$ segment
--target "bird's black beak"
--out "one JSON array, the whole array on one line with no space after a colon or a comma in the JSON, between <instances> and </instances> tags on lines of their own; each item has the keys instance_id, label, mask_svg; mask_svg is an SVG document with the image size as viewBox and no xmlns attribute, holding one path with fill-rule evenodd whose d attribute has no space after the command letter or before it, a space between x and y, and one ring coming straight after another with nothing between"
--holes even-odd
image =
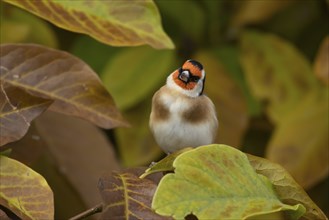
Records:
<instances>
[{"instance_id":1,"label":"bird's black beak","mask_svg":"<svg viewBox=\"0 0 329 220\"><path fill-rule=\"evenodd\" d=\"M179 72L179 76L178 76L180 80L181 80L185 83L188 83L190 79L190 75L189 71L185 70L181 70L180 68Z\"/></svg>"}]
</instances>

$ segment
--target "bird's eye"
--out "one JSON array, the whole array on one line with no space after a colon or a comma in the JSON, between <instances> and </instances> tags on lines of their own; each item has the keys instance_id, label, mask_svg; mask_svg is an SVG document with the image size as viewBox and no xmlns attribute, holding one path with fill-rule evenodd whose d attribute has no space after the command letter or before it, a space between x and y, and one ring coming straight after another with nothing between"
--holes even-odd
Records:
<instances>
[{"instance_id":1,"label":"bird's eye","mask_svg":"<svg viewBox=\"0 0 329 220\"><path fill-rule=\"evenodd\" d=\"M194 82L198 82L200 78L199 76L191 76L190 79L190 81Z\"/></svg>"}]
</instances>

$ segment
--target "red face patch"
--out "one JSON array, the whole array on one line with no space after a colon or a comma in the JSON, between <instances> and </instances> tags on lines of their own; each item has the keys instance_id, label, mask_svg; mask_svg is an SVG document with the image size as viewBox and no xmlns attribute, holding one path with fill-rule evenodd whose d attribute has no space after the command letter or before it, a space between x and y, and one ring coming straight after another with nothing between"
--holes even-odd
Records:
<instances>
[{"instance_id":1,"label":"red face patch","mask_svg":"<svg viewBox=\"0 0 329 220\"><path fill-rule=\"evenodd\" d=\"M191 63L192 62L187 61L183 64L182 69L184 69L189 70L192 75L197 76L201 78L202 78L202 73L200 69L196 66Z\"/></svg>"},{"instance_id":2,"label":"red face patch","mask_svg":"<svg viewBox=\"0 0 329 220\"><path fill-rule=\"evenodd\" d=\"M187 90L191 90L195 88L193 87L195 87L197 83L195 82L191 82L185 83L181 80L179 78L179 72L180 71L176 70L173 75L173 79L175 83L183 89Z\"/></svg>"}]
</instances>

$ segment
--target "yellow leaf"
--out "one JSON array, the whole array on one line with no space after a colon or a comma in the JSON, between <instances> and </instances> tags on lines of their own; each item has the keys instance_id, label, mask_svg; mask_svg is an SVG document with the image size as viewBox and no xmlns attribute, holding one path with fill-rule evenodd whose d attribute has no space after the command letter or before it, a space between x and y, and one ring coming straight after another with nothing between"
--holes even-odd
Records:
<instances>
[{"instance_id":1,"label":"yellow leaf","mask_svg":"<svg viewBox=\"0 0 329 220\"><path fill-rule=\"evenodd\" d=\"M132 46L148 44L155 48L175 48L169 37L165 34L161 26L161 19L157 8L153 1L145 0L121 1L90 1L86 0L74 1L38 0L39 1L21 0L5 0L5 2L12 4L31 12L49 21L62 28L75 32L87 34L104 43L116 46Z\"/></svg>"},{"instance_id":2,"label":"yellow leaf","mask_svg":"<svg viewBox=\"0 0 329 220\"><path fill-rule=\"evenodd\" d=\"M0 155L0 194L0 204L6 207L12 211L22 219L48 219L50 220L54 218L54 200L52 191L46 181L42 176L23 164L15 160Z\"/></svg>"}]
</instances>

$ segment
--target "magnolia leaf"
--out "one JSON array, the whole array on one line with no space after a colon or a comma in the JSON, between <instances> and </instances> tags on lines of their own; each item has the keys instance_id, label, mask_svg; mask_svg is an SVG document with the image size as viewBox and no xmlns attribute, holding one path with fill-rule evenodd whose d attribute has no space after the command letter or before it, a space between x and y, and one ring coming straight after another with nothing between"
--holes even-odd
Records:
<instances>
[{"instance_id":1,"label":"magnolia leaf","mask_svg":"<svg viewBox=\"0 0 329 220\"><path fill-rule=\"evenodd\" d=\"M141 179L133 173L129 172L114 172L110 175L105 175L100 178L98 185L99 190L102 196L104 203L103 211L100 219L169 219L158 215L152 211L151 206L151 202L155 191L157 186L154 182L148 179Z\"/></svg>"},{"instance_id":2,"label":"magnolia leaf","mask_svg":"<svg viewBox=\"0 0 329 220\"><path fill-rule=\"evenodd\" d=\"M1 55L0 59L1 65L1 81L10 85L23 89L32 95L47 99L55 100L50 107L51 110L66 114L80 117L90 121L95 124L104 128L112 128L118 126L122 126L126 124L118 110L116 108L111 96L106 90L97 76L87 65L77 58L65 52L31 44L6 44L1 46Z\"/></svg>"},{"instance_id":3,"label":"magnolia leaf","mask_svg":"<svg viewBox=\"0 0 329 220\"><path fill-rule=\"evenodd\" d=\"M137 48L128 48L116 54L108 63L101 74L102 81L114 97L119 109L124 110L135 105L155 91L161 83L165 83L165 78L175 69L171 69L175 63L175 52L171 50L158 51L148 47L139 47Z\"/></svg>"},{"instance_id":4,"label":"magnolia leaf","mask_svg":"<svg viewBox=\"0 0 329 220\"><path fill-rule=\"evenodd\" d=\"M246 131L248 123L248 112L244 96L241 90L228 74L225 68L212 51L201 51L196 54L194 58L202 63L205 69L207 76L206 74L205 94L213 101L216 108L219 125L218 134L215 143L226 143L235 147L239 147Z\"/></svg>"},{"instance_id":5,"label":"magnolia leaf","mask_svg":"<svg viewBox=\"0 0 329 220\"><path fill-rule=\"evenodd\" d=\"M163 153L160 147L158 147L150 131L149 126L149 118L151 107L151 98L148 99L132 109L124 112L124 116L128 119L132 126L129 128L120 128L116 130L116 135L118 143L121 160L124 166L129 167L138 166L148 164L160 157Z\"/></svg>"},{"instance_id":6,"label":"magnolia leaf","mask_svg":"<svg viewBox=\"0 0 329 220\"><path fill-rule=\"evenodd\" d=\"M52 101L32 96L24 91L16 87L7 84L3 84L1 79L0 84L0 126L1 130L0 135L0 146L4 145L10 142L17 141L25 135L28 130L31 121L40 115L43 111L47 109L52 102ZM1 76L6 73L1 68Z\"/></svg>"},{"instance_id":7,"label":"magnolia leaf","mask_svg":"<svg viewBox=\"0 0 329 220\"><path fill-rule=\"evenodd\" d=\"M48 23L42 19L35 16L30 13L13 6L6 4L5 3L3 11L3 16L1 21L0 32L1 36L0 41L2 43L35 43L45 45L54 48L56 48L58 44L55 33Z\"/></svg>"},{"instance_id":8,"label":"magnolia leaf","mask_svg":"<svg viewBox=\"0 0 329 220\"><path fill-rule=\"evenodd\" d=\"M303 100L296 107L296 111L293 111L283 117L282 123L279 124L272 137L267 148L266 157L272 161L283 165L296 180L300 185L307 189L309 189L321 180L328 176L329 172L329 148L328 150L329 142L328 135L329 131L328 124L329 119L328 98L328 86L321 93L315 91L307 95L304 95Z\"/></svg>"},{"instance_id":9,"label":"magnolia leaf","mask_svg":"<svg viewBox=\"0 0 329 220\"><path fill-rule=\"evenodd\" d=\"M240 4L238 9L235 13L232 19L231 24L233 26L238 28L245 25L250 24L260 23L266 20L279 11L288 6L293 2L296 0L287 0L281 1L273 0L259 1L251 0L247 0L245 1L239 1Z\"/></svg>"},{"instance_id":10,"label":"magnolia leaf","mask_svg":"<svg viewBox=\"0 0 329 220\"><path fill-rule=\"evenodd\" d=\"M169 37L165 34L161 26L161 19L156 6L153 1L144 0L124 1L71 1L41 0L37 1L21 0L6 0L4 1L31 12L43 18L64 29L80 33L87 34L104 43L115 46L132 46L148 44L155 48L175 48Z\"/></svg>"},{"instance_id":11,"label":"magnolia leaf","mask_svg":"<svg viewBox=\"0 0 329 220\"><path fill-rule=\"evenodd\" d=\"M271 182L276 193L281 201L286 204L293 205L299 203L303 205L306 209L306 213L301 217L301 220L305 219L309 220L313 220L328 219L322 211L310 198L304 190L291 176L287 171L278 164L269 161L269 160L251 155L247 155L250 163L258 174L261 174L267 177Z\"/></svg>"},{"instance_id":12,"label":"magnolia leaf","mask_svg":"<svg viewBox=\"0 0 329 220\"><path fill-rule=\"evenodd\" d=\"M327 36L323 41L320 46L318 53L315 59L314 68L314 72L317 77L321 80L328 86L329 84L329 36Z\"/></svg>"},{"instance_id":13,"label":"magnolia leaf","mask_svg":"<svg viewBox=\"0 0 329 220\"><path fill-rule=\"evenodd\" d=\"M265 176L257 174L250 164L246 155L237 149L224 145L210 145L206 146L202 146L182 154L174 160L175 173L164 176L160 182L152 202L152 208L159 214L166 216L172 216L178 219L182 219L187 215L192 213L200 219L245 219L250 217L283 211L290 211L292 219L297 219L304 214L305 210L302 204L288 205L283 203L277 198L270 182Z\"/></svg>"},{"instance_id":14,"label":"magnolia leaf","mask_svg":"<svg viewBox=\"0 0 329 220\"><path fill-rule=\"evenodd\" d=\"M42 176L23 164L15 160L0 155L0 194L0 204L6 207L12 211L18 216L23 219L54 219L54 207L53 194L45 179Z\"/></svg>"},{"instance_id":15,"label":"magnolia leaf","mask_svg":"<svg viewBox=\"0 0 329 220\"><path fill-rule=\"evenodd\" d=\"M265 34L253 31L249 31L242 35L241 44L241 61L246 77L247 81L252 92L259 100L268 101L267 112L271 120L276 123L280 122L285 114L294 109L296 105L306 93L318 88L319 84L313 76L311 66L304 56L290 44L282 39L270 34Z\"/></svg>"},{"instance_id":16,"label":"magnolia leaf","mask_svg":"<svg viewBox=\"0 0 329 220\"><path fill-rule=\"evenodd\" d=\"M105 134L97 127L87 121L53 112L46 111L43 115L38 118L35 123L40 139L44 141L44 146L50 151L54 161L60 169L60 172L74 188L86 205L91 207L98 203L101 199L97 190L97 182L104 169L111 170L115 170L119 169L119 164L115 156L113 148ZM72 155L74 155L74 159L72 159Z\"/></svg>"},{"instance_id":17,"label":"magnolia leaf","mask_svg":"<svg viewBox=\"0 0 329 220\"><path fill-rule=\"evenodd\" d=\"M172 171L174 170L173 163L176 158L180 155L185 152L194 149L190 147L186 148L184 148L180 150L170 154L158 162L154 163L156 164L151 164L151 166L147 169L145 171L140 177L140 178L144 178L149 175L155 173L159 172Z\"/></svg>"}]
</instances>

